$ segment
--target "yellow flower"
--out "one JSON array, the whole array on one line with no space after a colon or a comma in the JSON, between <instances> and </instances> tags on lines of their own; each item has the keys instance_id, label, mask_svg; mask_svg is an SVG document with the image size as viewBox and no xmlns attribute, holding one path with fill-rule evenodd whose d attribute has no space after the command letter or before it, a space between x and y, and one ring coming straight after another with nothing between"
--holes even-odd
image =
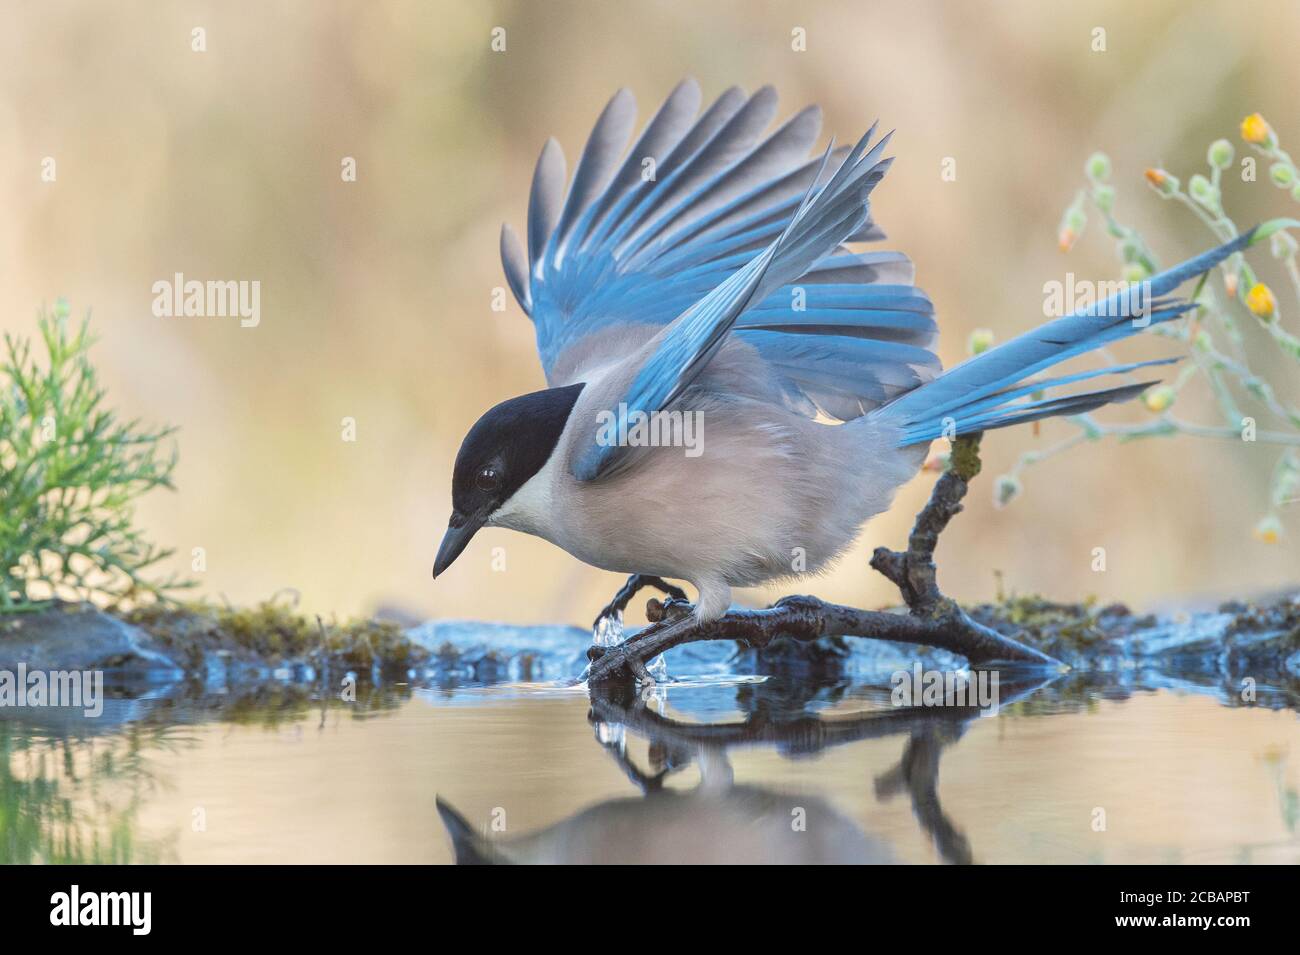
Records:
<instances>
[{"instance_id":1,"label":"yellow flower","mask_svg":"<svg viewBox=\"0 0 1300 955\"><path fill-rule=\"evenodd\" d=\"M1257 283L1247 292L1246 304L1250 311L1257 316L1265 320L1273 318L1276 306L1272 291L1268 286L1262 283Z\"/></svg>"},{"instance_id":2,"label":"yellow flower","mask_svg":"<svg viewBox=\"0 0 1300 955\"><path fill-rule=\"evenodd\" d=\"M1143 396L1143 401L1148 410L1154 413L1160 413L1166 410L1174 403L1175 395L1173 389L1167 386L1161 386L1148 390Z\"/></svg>"},{"instance_id":3,"label":"yellow flower","mask_svg":"<svg viewBox=\"0 0 1300 955\"><path fill-rule=\"evenodd\" d=\"M1058 247L1061 252L1069 252L1076 240L1077 236L1073 229L1067 226L1061 229L1058 235Z\"/></svg>"},{"instance_id":4,"label":"yellow flower","mask_svg":"<svg viewBox=\"0 0 1300 955\"><path fill-rule=\"evenodd\" d=\"M1150 184L1158 188L1162 186L1166 181L1167 175L1164 170L1156 168L1147 168L1144 173L1145 177Z\"/></svg>"},{"instance_id":5,"label":"yellow flower","mask_svg":"<svg viewBox=\"0 0 1300 955\"><path fill-rule=\"evenodd\" d=\"M1262 519L1254 526L1253 533L1255 538L1266 544L1276 544L1282 535L1282 525L1276 517L1271 515Z\"/></svg>"},{"instance_id":6,"label":"yellow flower","mask_svg":"<svg viewBox=\"0 0 1300 955\"><path fill-rule=\"evenodd\" d=\"M1260 113L1256 112L1244 118L1241 123L1241 136L1245 141L1256 144L1264 145L1270 142L1272 135L1272 131L1268 123Z\"/></svg>"},{"instance_id":7,"label":"yellow flower","mask_svg":"<svg viewBox=\"0 0 1300 955\"><path fill-rule=\"evenodd\" d=\"M1287 747L1283 744L1276 743L1265 746L1261 755L1261 759L1266 762L1274 764L1279 763L1287 756Z\"/></svg>"}]
</instances>

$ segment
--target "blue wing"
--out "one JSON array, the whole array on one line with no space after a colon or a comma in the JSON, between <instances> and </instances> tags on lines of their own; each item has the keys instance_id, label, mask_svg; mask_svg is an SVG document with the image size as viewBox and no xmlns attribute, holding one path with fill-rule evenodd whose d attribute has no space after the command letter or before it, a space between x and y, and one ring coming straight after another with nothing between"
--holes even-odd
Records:
<instances>
[{"instance_id":1,"label":"blue wing","mask_svg":"<svg viewBox=\"0 0 1300 955\"><path fill-rule=\"evenodd\" d=\"M881 158L888 136L867 152L870 132L849 153L831 177L823 183L821 178L832 151L828 149L799 206L777 238L671 323L657 338L656 346L617 405L620 414L650 413L667 408L689 387L716 352L743 312L763 300L774 290L798 278L850 236L860 230L869 218L868 195L890 164ZM580 480L593 480L607 473L627 451L620 446L599 442L593 434L574 460L573 472ZM848 354L860 340L842 335L843 342L836 354L865 376L865 369ZM778 355L800 365L800 357L783 344ZM896 343L873 343L867 350L873 354ZM782 334L760 326L754 333Z\"/></svg>"},{"instance_id":2,"label":"blue wing","mask_svg":"<svg viewBox=\"0 0 1300 955\"><path fill-rule=\"evenodd\" d=\"M526 254L509 226L502 231L502 258L514 296L534 321L540 357L552 385L568 350L602 329L620 325L660 327L690 315L652 363L664 381L655 389L643 381L639 401L660 402L703 366L729 329L753 345L781 377L790 408L848 420L933 377L940 365L930 349L937 331L929 298L912 286L912 264L897 252L853 253L840 243L882 238L869 216L865 196L888 168L878 148L866 152L867 141L810 160L809 152L820 131L820 111L810 106L764 138L776 110L776 95L766 86L749 97L731 88L699 116L700 88L689 79L677 87L624 156L636 109L627 91L615 94L597 122L566 194L564 161L557 143L548 142L537 165L529 207ZM775 274L760 262L816 188L821 208L814 217L822 225L785 249L786 256ZM826 177L834 168L844 175L837 181Z\"/></svg>"}]
</instances>

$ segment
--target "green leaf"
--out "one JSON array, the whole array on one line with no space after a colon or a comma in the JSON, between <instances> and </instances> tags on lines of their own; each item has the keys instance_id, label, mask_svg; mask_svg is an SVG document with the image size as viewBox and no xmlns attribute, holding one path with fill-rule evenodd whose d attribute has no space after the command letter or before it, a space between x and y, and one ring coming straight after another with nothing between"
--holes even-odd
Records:
<instances>
[{"instance_id":1,"label":"green leaf","mask_svg":"<svg viewBox=\"0 0 1300 955\"><path fill-rule=\"evenodd\" d=\"M1264 222L1258 226L1251 238L1250 245L1253 246L1270 237L1277 232L1288 229L1300 229L1300 220L1289 218L1277 218Z\"/></svg>"}]
</instances>

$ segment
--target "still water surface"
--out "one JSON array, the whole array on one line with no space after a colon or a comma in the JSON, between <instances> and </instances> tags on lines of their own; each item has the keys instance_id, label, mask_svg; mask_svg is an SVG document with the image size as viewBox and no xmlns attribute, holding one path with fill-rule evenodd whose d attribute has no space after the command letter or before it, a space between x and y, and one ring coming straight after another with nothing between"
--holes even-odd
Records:
<instances>
[{"instance_id":1,"label":"still water surface","mask_svg":"<svg viewBox=\"0 0 1300 955\"><path fill-rule=\"evenodd\" d=\"M310 688L279 686L242 698L113 700L101 721L10 711L0 719L0 857L5 861L448 863L456 858L495 861L826 861L1027 863L1300 862L1300 725L1285 703L1240 704L1226 691L1171 682L1069 675L1044 684L1039 677L1004 686L998 715L890 706L888 685L709 676L645 700L590 699L585 688L530 684L455 689L399 686L323 707Z\"/></svg>"}]
</instances>

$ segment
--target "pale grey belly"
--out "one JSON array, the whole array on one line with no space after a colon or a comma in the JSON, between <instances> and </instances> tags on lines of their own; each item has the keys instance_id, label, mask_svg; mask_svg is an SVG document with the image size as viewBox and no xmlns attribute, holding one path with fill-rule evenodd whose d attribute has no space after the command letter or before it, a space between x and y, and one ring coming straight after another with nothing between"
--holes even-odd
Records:
<instances>
[{"instance_id":1,"label":"pale grey belly","mask_svg":"<svg viewBox=\"0 0 1300 955\"><path fill-rule=\"evenodd\" d=\"M577 520L567 521L565 531L547 538L583 562L611 572L649 574L693 581L710 578L735 586L749 586L817 571L853 541L857 530L852 521L839 523L832 529L814 522L793 532L791 521L774 522L768 509L757 502L731 502L729 519L719 527L716 509L702 501L679 501L672 505L634 493L625 495L584 494Z\"/></svg>"}]
</instances>

